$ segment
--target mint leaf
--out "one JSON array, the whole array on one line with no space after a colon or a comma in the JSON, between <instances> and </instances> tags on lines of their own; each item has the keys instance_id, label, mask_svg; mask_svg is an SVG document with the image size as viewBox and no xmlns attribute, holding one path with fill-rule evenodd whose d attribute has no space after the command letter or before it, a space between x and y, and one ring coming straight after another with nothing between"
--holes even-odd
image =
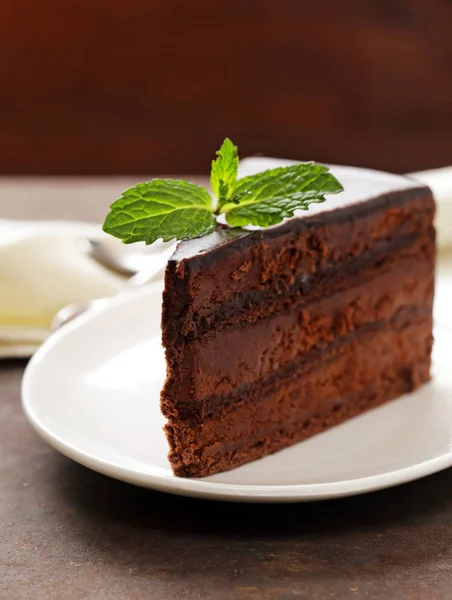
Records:
<instances>
[{"instance_id":1,"label":"mint leaf","mask_svg":"<svg viewBox=\"0 0 452 600\"><path fill-rule=\"evenodd\" d=\"M231 202L224 205L223 209L227 223L233 226L257 225L262 227L266 227L277 224L287 217L292 217L296 210L307 210L310 204L324 202L324 194L334 194L343 191L343 187L329 171L328 167L310 162L268 170L261 173L243 178L237 181L234 191L234 197ZM234 201L235 197L239 199L238 205Z\"/></svg>"},{"instance_id":2,"label":"mint leaf","mask_svg":"<svg viewBox=\"0 0 452 600\"><path fill-rule=\"evenodd\" d=\"M181 240L204 236L217 227L216 216L224 212L227 224L235 226L255 225L265 227L277 224L287 217L292 217L297 210L307 210L310 204L323 202L326 194L334 194L343 191L343 187L329 171L328 167L310 162L297 164L292 166L273 169L237 180L238 164L237 148L227 137L217 153L218 157L212 162L211 179L212 188L218 199L217 207L213 207L211 196L203 187L181 180L155 179L126 190L118 200L112 204L103 227L104 231L129 243L140 241L150 244L159 239L169 241L175 238Z\"/></svg>"},{"instance_id":3,"label":"mint leaf","mask_svg":"<svg viewBox=\"0 0 452 600\"><path fill-rule=\"evenodd\" d=\"M239 159L237 155L237 148L228 137L226 138L221 147L216 153L219 157L212 161L211 172L211 185L213 192L218 200L217 211L221 209L222 205L231 199L237 179L238 167Z\"/></svg>"},{"instance_id":4,"label":"mint leaf","mask_svg":"<svg viewBox=\"0 0 452 600\"><path fill-rule=\"evenodd\" d=\"M214 230L216 226L216 220L213 214L212 199L205 188L182 180L160 179L154 179L149 182L141 183L123 192L122 196L110 206L111 211L107 216L103 227L104 231L120 239L126 244L141 241L150 244L160 238L165 242L175 238L180 240L203 236Z\"/></svg>"}]
</instances>

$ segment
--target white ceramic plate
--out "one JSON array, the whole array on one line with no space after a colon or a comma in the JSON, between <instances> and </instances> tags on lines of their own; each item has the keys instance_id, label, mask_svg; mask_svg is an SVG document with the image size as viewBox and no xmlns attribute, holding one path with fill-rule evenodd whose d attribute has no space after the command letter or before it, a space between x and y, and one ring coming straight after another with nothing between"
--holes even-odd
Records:
<instances>
[{"instance_id":1,"label":"white ceramic plate","mask_svg":"<svg viewBox=\"0 0 452 600\"><path fill-rule=\"evenodd\" d=\"M197 480L173 477L167 458L168 447L162 428L164 420L159 410L159 395L165 372L165 365L160 339L161 283L112 300L108 308L87 314L60 330L45 343L29 363L23 382L23 405L30 422L46 441L67 456L92 469L124 481L170 493L233 501L289 502L346 496L383 488L416 479L452 465L452 374L448 352L452 346L452 328L437 324L434 354L434 380L416 393L393 402L286 450L228 472Z\"/></svg>"}]
</instances>

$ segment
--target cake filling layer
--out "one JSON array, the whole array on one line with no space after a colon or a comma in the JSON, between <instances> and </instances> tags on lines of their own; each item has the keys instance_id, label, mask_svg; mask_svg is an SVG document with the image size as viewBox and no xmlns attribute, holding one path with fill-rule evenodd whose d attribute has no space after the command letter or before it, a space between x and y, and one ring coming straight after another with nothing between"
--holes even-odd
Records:
<instances>
[{"instance_id":1,"label":"cake filling layer","mask_svg":"<svg viewBox=\"0 0 452 600\"><path fill-rule=\"evenodd\" d=\"M312 423L324 413L336 411L345 418L361 412L367 407L375 406L388 399L388 390L394 390L394 396L411 391L429 379L430 357L432 342L430 316L419 315L415 318L406 315L391 323L390 327L366 330L337 346L335 355L327 354L308 370L294 371L281 386L275 385L269 389L261 388L250 398L245 390L243 401L239 397L235 403L220 407L220 411L205 420L199 425L182 421L169 423L167 431L176 452L179 444L192 440L193 452L185 455L178 467L181 475L190 472L192 462L195 470L207 473L214 463L221 461L224 454L231 460L231 452L238 452L231 466L240 465L240 449L252 446L261 447L261 452L257 457L268 453L268 448L261 446L273 433L279 432L280 445L272 451L288 445L286 435L294 435L297 441L313 434ZM347 407L347 398L354 398L353 407Z\"/></svg>"},{"instance_id":2,"label":"cake filling layer","mask_svg":"<svg viewBox=\"0 0 452 600\"><path fill-rule=\"evenodd\" d=\"M434 244L430 238L418 240L407 248L386 254L372 265L356 272L354 277L340 272L331 273L344 289L337 291L326 278L321 299L309 303L292 300L288 307L278 312L270 300L263 306L263 316L257 307L253 312L255 323L233 322L231 328L222 331L222 327L212 328L209 336L194 340L178 332L179 343L166 355L172 370L172 377L167 380L166 392L173 395L173 412L182 416L192 402L198 402L211 395L225 396L238 384L250 383L268 375L301 354L309 353L315 346L322 347L334 337L352 331L363 324L390 319L394 313L405 308L418 307L431 311L433 294ZM242 313L242 318L246 318L246 313Z\"/></svg>"},{"instance_id":3,"label":"cake filling layer","mask_svg":"<svg viewBox=\"0 0 452 600\"><path fill-rule=\"evenodd\" d=\"M340 292L300 308L296 307L250 325L246 328L238 327L188 345L186 351L187 361L194 366L196 375L193 379L193 400L197 401L212 395L227 395L239 385L248 384L266 377L302 355L307 356L313 349L325 347L331 342L349 334L365 325L389 321L401 311L420 308L430 312L434 283L432 269L429 264L410 259L404 263L403 275L399 270L384 273L368 282ZM215 357L221 353L222 361L215 362Z\"/></svg>"},{"instance_id":4,"label":"cake filling layer","mask_svg":"<svg viewBox=\"0 0 452 600\"><path fill-rule=\"evenodd\" d=\"M361 345L367 344L369 339L377 338L390 328L396 333L403 332L408 324L413 323L420 326L431 322L431 308L409 308L396 313L390 321L370 323L349 334L334 339L328 345L316 348L306 355L300 354L293 360L260 380L237 385L231 393L212 395L200 401L195 400L183 402L171 406L171 411L167 410L166 404L163 400L162 411L169 417L176 417L182 421L187 421L190 426L197 426L211 419L219 419L223 414L247 403L258 406L261 398L281 388L287 395L292 385L296 394L302 384L307 385L314 380L314 387L309 389L314 398L318 398L324 386L329 386L328 377L343 379L347 373L351 376L357 373L355 366L346 364L356 353L358 362L361 358L359 350ZM319 380L316 379L315 373L319 373ZM348 367L353 367L352 372Z\"/></svg>"},{"instance_id":5,"label":"cake filling layer","mask_svg":"<svg viewBox=\"0 0 452 600\"><path fill-rule=\"evenodd\" d=\"M434 204L426 191L417 190L416 194L397 207L387 198L380 198L360 207L362 214L346 210L340 210L325 214L322 219L315 217L294 220L273 230L249 233L245 240L241 238L214 249L206 255L195 256L189 261L182 261L168 265L176 270L179 278L188 279L191 289L190 307L194 314L204 314L216 309L232 295L237 295L244 291L267 289L271 280L286 282L292 277L327 270L333 265L339 268L352 258L359 257L368 251L384 251L387 245L407 236L422 236L431 228L434 212ZM181 315L185 310L181 307Z\"/></svg>"},{"instance_id":6,"label":"cake filling layer","mask_svg":"<svg viewBox=\"0 0 452 600\"><path fill-rule=\"evenodd\" d=\"M389 269L394 265L400 266L400 262L413 257L435 259L435 232L431 227L420 237L412 234L389 241L385 240L380 247L369 249L359 256L350 258L345 264L331 264L312 273L308 271L284 280L280 278L269 282L259 290L250 290L236 294L219 305L213 300L204 311L187 311L181 319L175 318L171 332L175 338L183 336L185 340L196 339L203 336L215 334L219 331L238 324L253 322L269 314L283 310L290 305L307 303L356 285L365 280L371 280L376 274Z\"/></svg>"}]
</instances>

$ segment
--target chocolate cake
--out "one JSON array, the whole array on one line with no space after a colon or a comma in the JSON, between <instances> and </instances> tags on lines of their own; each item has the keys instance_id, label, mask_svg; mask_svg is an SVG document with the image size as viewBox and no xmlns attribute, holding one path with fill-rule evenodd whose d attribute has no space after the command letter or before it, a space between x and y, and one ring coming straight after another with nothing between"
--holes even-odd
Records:
<instances>
[{"instance_id":1,"label":"chocolate cake","mask_svg":"<svg viewBox=\"0 0 452 600\"><path fill-rule=\"evenodd\" d=\"M264 230L220 229L203 238L181 242L167 265L163 301L163 340L167 361L167 377L161 397L161 408L167 419L166 433L170 444L170 461L176 476L199 477L227 470L290 446L415 389L430 379L435 253L434 202L430 189L403 177L362 169L331 167L346 191L310 208L301 216Z\"/></svg>"}]
</instances>

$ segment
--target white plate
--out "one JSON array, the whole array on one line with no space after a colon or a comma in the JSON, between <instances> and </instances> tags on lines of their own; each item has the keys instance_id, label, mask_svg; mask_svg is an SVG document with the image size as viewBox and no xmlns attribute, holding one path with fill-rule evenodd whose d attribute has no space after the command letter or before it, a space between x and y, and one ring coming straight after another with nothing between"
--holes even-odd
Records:
<instances>
[{"instance_id":1,"label":"white plate","mask_svg":"<svg viewBox=\"0 0 452 600\"><path fill-rule=\"evenodd\" d=\"M416 479L452 465L452 378L448 353L452 345L452 328L437 326L434 353L434 380L420 391L390 403L298 445L231 471L196 480L177 478L171 472L167 457L168 447L162 428L164 420L159 410L159 395L165 372L165 363L160 341L161 284L156 284L115 299L103 310L84 315L52 336L33 357L25 373L23 384L23 405L29 420L44 439L62 453L88 467L115 478L146 487L178 494L233 501L287 502L346 496L383 488Z\"/></svg>"}]
</instances>

